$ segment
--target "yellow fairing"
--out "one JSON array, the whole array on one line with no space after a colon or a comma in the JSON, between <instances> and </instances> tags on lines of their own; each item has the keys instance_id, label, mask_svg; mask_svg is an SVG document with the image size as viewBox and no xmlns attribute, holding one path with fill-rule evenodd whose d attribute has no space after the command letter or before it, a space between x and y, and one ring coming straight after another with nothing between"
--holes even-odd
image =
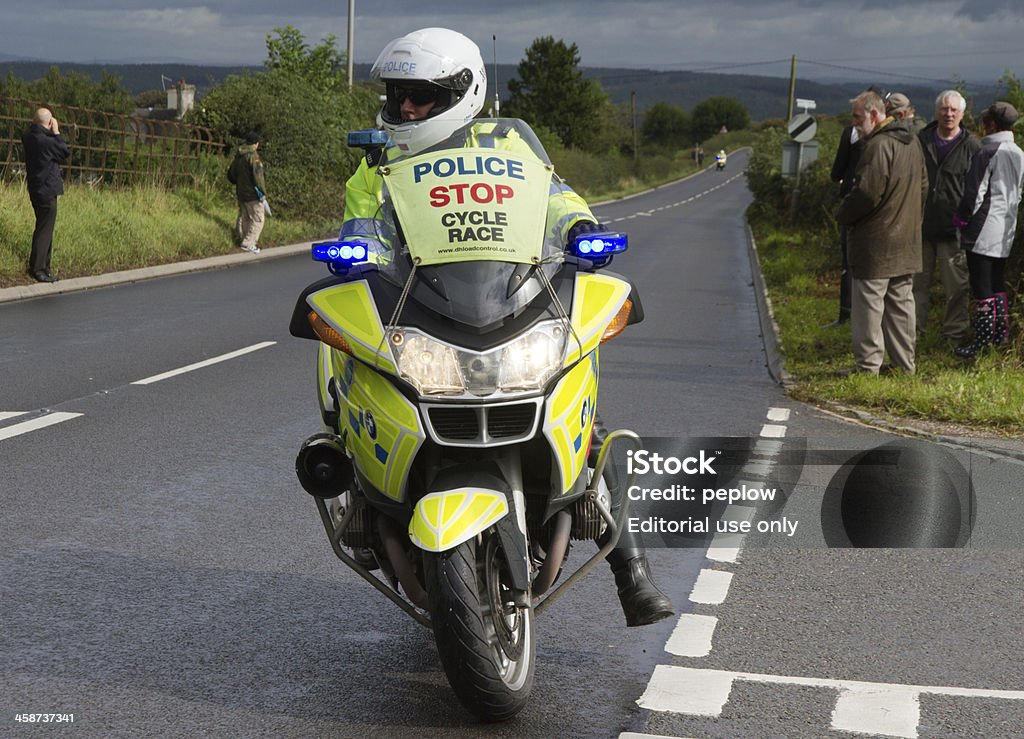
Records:
<instances>
[{"instance_id":1,"label":"yellow fairing","mask_svg":"<svg viewBox=\"0 0 1024 739\"><path fill-rule=\"evenodd\" d=\"M358 359L392 374L397 374L389 345L384 339L383 325L365 279L326 288L307 296L307 303L333 328L343 335Z\"/></svg>"},{"instance_id":2,"label":"yellow fairing","mask_svg":"<svg viewBox=\"0 0 1024 739\"><path fill-rule=\"evenodd\" d=\"M446 491L431 493L418 501L409 525L409 535L415 545L427 551L438 552L449 550L479 534L506 515L509 510L507 499L503 493L483 488L462 487Z\"/></svg>"},{"instance_id":3,"label":"yellow fairing","mask_svg":"<svg viewBox=\"0 0 1024 739\"><path fill-rule=\"evenodd\" d=\"M340 403L340 425L345 437L348 450L352 453L358 468L375 487L390 498L400 502L405 498L408 476L415 454L426 439L416 407L401 394L387 378L366 365L336 350L330 350L333 374L338 391Z\"/></svg>"},{"instance_id":4,"label":"yellow fairing","mask_svg":"<svg viewBox=\"0 0 1024 739\"><path fill-rule=\"evenodd\" d=\"M570 337L569 346L565 366L569 366L596 349L605 330L629 296L630 286L627 282L612 276L600 274L578 273L576 277L572 310L572 324L583 348L581 353L575 337Z\"/></svg>"},{"instance_id":5,"label":"yellow fairing","mask_svg":"<svg viewBox=\"0 0 1024 739\"><path fill-rule=\"evenodd\" d=\"M569 490L585 466L594 421L598 382L598 358L596 348L584 361L579 363L560 380L549 397L545 409L544 432L553 450L561 483L560 494Z\"/></svg>"}]
</instances>

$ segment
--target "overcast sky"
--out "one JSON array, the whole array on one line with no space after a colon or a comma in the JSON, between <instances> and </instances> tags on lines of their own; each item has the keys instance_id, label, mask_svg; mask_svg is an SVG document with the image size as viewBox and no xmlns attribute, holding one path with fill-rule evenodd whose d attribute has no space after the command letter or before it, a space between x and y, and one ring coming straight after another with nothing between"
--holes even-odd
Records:
<instances>
[{"instance_id":1,"label":"overcast sky","mask_svg":"<svg viewBox=\"0 0 1024 739\"><path fill-rule=\"evenodd\" d=\"M975 83L994 83L1007 68L1024 78L1024 0L791 0L785 3L760 0L519 0L458 0L356 0L355 62L371 62L388 39L419 27L442 25L464 32L479 44L488 63L493 62L492 35L497 34L497 58L500 63L517 63L533 40L546 34L578 45L582 65L734 72L788 76L790 56L797 55L797 73L803 77L867 78L895 86L899 81L948 81L954 74ZM205 64L261 64L266 55L265 38L276 26L293 25L313 43L333 33L343 51L347 44L348 0L180 0L0 0L0 55L59 61L94 62L181 62Z\"/></svg>"}]
</instances>

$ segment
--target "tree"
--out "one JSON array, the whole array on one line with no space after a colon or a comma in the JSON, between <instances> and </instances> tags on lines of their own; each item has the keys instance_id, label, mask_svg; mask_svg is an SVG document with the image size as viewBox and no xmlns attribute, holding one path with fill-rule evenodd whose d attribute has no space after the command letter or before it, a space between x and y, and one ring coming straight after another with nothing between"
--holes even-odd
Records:
<instances>
[{"instance_id":1,"label":"tree","mask_svg":"<svg viewBox=\"0 0 1024 739\"><path fill-rule=\"evenodd\" d=\"M23 81L15 77L10 70L4 83L0 84L0 95L24 98L40 102L52 107L67 106L86 108L112 113L128 114L134 107L131 93L121 85L120 78L103 70L99 82L94 82L88 75L74 71L62 73L59 67L55 65L50 67L44 76L32 82Z\"/></svg>"},{"instance_id":2,"label":"tree","mask_svg":"<svg viewBox=\"0 0 1024 739\"><path fill-rule=\"evenodd\" d=\"M166 91L155 89L151 89L142 91L135 96L134 101L135 105L139 108L166 108L167 100L167 95Z\"/></svg>"},{"instance_id":3,"label":"tree","mask_svg":"<svg viewBox=\"0 0 1024 739\"><path fill-rule=\"evenodd\" d=\"M268 70L277 71L304 79L318 89L326 91L339 88L347 83L346 70L346 56L336 48L336 37L332 35L325 36L317 46L311 47L307 44L301 32L290 26L275 28L276 38L268 34L266 38L268 53L264 65Z\"/></svg>"},{"instance_id":4,"label":"tree","mask_svg":"<svg viewBox=\"0 0 1024 739\"><path fill-rule=\"evenodd\" d=\"M296 30L278 29L279 39L267 37L268 55L265 71L231 76L204 96L197 107L186 116L187 121L212 128L228 142L238 144L248 131L258 131L261 136L260 153L266 167L268 190L278 215L300 212L305 216L338 217L343 206L344 183L359 163L363 152L346 148L347 131L372 125L375 111L379 106L376 90L367 85L358 85L349 93L344 76L331 76L327 42L311 50Z\"/></svg>"},{"instance_id":5,"label":"tree","mask_svg":"<svg viewBox=\"0 0 1024 739\"><path fill-rule=\"evenodd\" d=\"M536 39L526 51L526 57L517 67L518 77L509 81L508 86L511 96L503 107L503 112L509 116L522 118L532 125L546 127L556 134L565 147L587 149L599 146L601 129L614 114L609 98L597 82L585 79L579 67L580 58L577 46L548 36Z\"/></svg>"},{"instance_id":6,"label":"tree","mask_svg":"<svg viewBox=\"0 0 1024 739\"><path fill-rule=\"evenodd\" d=\"M1024 112L1024 84L1011 71L1007 70L1000 79L1000 84L1006 88L1006 93L1000 97L1011 104L1019 111Z\"/></svg>"},{"instance_id":7,"label":"tree","mask_svg":"<svg viewBox=\"0 0 1024 739\"><path fill-rule=\"evenodd\" d=\"M688 145L690 129L690 121L685 111L679 106L659 102L645 112L641 131L641 135L644 142L661 146L675 148L682 148Z\"/></svg>"},{"instance_id":8,"label":"tree","mask_svg":"<svg viewBox=\"0 0 1024 739\"><path fill-rule=\"evenodd\" d=\"M718 133L723 126L730 131L748 128L750 124L750 117L745 107L735 97L725 96L715 96L707 99L697 104L693 109L691 116L692 135L697 141L702 141Z\"/></svg>"}]
</instances>

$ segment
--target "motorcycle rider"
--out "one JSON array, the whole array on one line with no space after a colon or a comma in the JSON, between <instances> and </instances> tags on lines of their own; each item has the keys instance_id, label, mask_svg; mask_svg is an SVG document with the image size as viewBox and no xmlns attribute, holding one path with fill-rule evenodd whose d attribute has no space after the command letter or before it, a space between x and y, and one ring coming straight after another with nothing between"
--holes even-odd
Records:
<instances>
[{"instance_id":1,"label":"motorcycle rider","mask_svg":"<svg viewBox=\"0 0 1024 739\"><path fill-rule=\"evenodd\" d=\"M724 169L727 162L727 155L724 149L720 149L716 156L716 160L717 168L720 170Z\"/></svg>"},{"instance_id":2,"label":"motorcycle rider","mask_svg":"<svg viewBox=\"0 0 1024 739\"><path fill-rule=\"evenodd\" d=\"M391 156L410 156L445 142L462 129L466 147L491 147L535 156L513 131L506 131L492 122L466 126L482 109L486 94L486 69L477 45L460 33L444 28L425 28L388 42L371 69L371 76L385 83L386 97L377 119L391 139L384 149L371 149L347 182L344 220L338 238L360 237L375 242L382 231L376 223L383 200L383 178L375 172ZM624 531L607 559L613 571L619 597L628 626L641 626L672 616L672 602L653 583L649 562L635 535ZM549 223L555 224L568 245L579 234L603 230L583 198L557 178L553 178L549 198ZM595 459L607 432L596 418L591 459ZM613 509L617 510L625 493L619 485L614 492Z\"/></svg>"}]
</instances>

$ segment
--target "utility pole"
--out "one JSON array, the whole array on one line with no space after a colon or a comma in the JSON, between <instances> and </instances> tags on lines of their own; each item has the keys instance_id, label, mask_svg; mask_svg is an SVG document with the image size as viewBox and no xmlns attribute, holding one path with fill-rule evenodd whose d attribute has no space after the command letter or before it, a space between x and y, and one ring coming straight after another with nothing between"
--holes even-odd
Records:
<instances>
[{"instance_id":1,"label":"utility pole","mask_svg":"<svg viewBox=\"0 0 1024 739\"><path fill-rule=\"evenodd\" d=\"M500 117L500 100L498 82L498 71L496 49L496 34L492 34L492 46L494 74L493 76L494 94L494 117L496 118Z\"/></svg>"},{"instance_id":2,"label":"utility pole","mask_svg":"<svg viewBox=\"0 0 1024 739\"><path fill-rule=\"evenodd\" d=\"M794 53L791 59L791 71L790 78L789 95L786 121L792 120L793 115L793 109L795 94L795 78L796 56Z\"/></svg>"},{"instance_id":3,"label":"utility pole","mask_svg":"<svg viewBox=\"0 0 1024 739\"><path fill-rule=\"evenodd\" d=\"M347 40L347 65L348 87L350 94L353 89L354 63L354 28L355 6L355 0L348 0L348 17Z\"/></svg>"},{"instance_id":4,"label":"utility pole","mask_svg":"<svg viewBox=\"0 0 1024 739\"><path fill-rule=\"evenodd\" d=\"M639 158L638 144L637 117L637 112L636 95L635 91L631 91L632 132L633 138L633 143L634 161L637 162Z\"/></svg>"}]
</instances>

